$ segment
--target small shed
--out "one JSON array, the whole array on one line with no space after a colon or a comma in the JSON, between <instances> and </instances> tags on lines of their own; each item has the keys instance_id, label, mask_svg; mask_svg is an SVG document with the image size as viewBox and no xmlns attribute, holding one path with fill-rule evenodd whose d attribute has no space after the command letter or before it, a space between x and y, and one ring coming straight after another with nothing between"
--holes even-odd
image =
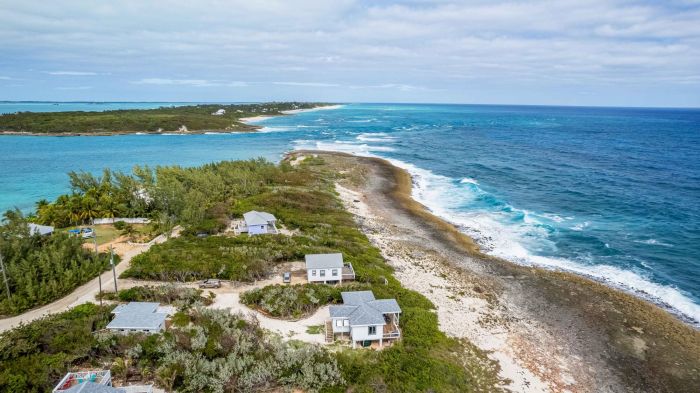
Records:
<instances>
[{"instance_id":1,"label":"small shed","mask_svg":"<svg viewBox=\"0 0 700 393\"><path fill-rule=\"evenodd\" d=\"M261 212L253 210L243 214L246 228L244 232L247 231L249 235L266 234L277 234L276 221L277 221L274 215L266 212Z\"/></svg>"},{"instance_id":2,"label":"small shed","mask_svg":"<svg viewBox=\"0 0 700 393\"><path fill-rule=\"evenodd\" d=\"M54 231L54 227L52 226L48 226L31 223L28 224L30 235L33 235L38 234L43 236L52 234Z\"/></svg>"}]
</instances>

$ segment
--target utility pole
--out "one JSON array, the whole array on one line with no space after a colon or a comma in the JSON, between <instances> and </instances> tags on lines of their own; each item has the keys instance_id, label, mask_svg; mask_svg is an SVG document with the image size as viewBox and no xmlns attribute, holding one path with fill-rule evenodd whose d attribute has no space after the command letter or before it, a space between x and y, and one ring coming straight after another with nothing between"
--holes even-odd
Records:
<instances>
[{"instance_id":1,"label":"utility pole","mask_svg":"<svg viewBox=\"0 0 700 393\"><path fill-rule=\"evenodd\" d=\"M8 279L7 278L6 271L2 256L2 254L0 251L0 269L2 272L3 279L4 281L8 299L9 300L11 301L11 296Z\"/></svg>"},{"instance_id":2,"label":"utility pole","mask_svg":"<svg viewBox=\"0 0 700 393\"><path fill-rule=\"evenodd\" d=\"M114 252L113 247L114 246L110 245L110 264L112 268L113 274L115 293L115 295L118 295L117 282L114 260Z\"/></svg>"},{"instance_id":3,"label":"utility pole","mask_svg":"<svg viewBox=\"0 0 700 393\"><path fill-rule=\"evenodd\" d=\"M95 257L97 262L99 262L99 257L98 246L96 238L96 231L94 227L92 229L94 246L95 248ZM101 268L98 273L98 277L99 293L100 306L102 306L102 290L101 275L102 273Z\"/></svg>"}]
</instances>

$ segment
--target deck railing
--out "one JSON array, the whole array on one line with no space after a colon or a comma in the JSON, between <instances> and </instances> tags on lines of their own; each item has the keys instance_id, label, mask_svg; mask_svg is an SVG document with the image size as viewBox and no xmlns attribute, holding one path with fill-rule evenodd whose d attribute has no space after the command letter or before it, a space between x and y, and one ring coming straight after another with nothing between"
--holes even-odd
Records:
<instances>
[{"instance_id":1,"label":"deck railing","mask_svg":"<svg viewBox=\"0 0 700 393\"><path fill-rule=\"evenodd\" d=\"M398 326L395 322L393 322L390 324L385 325L385 328L383 334L383 338L399 338L400 336L400 330ZM388 325L390 329L391 327L391 330L387 331L385 330Z\"/></svg>"},{"instance_id":2,"label":"deck railing","mask_svg":"<svg viewBox=\"0 0 700 393\"><path fill-rule=\"evenodd\" d=\"M96 371L87 371L67 373L55 387L52 392L62 392L69 389L73 386L86 382L93 382L102 385L108 385L111 381L111 374L110 370L98 370Z\"/></svg>"}]
</instances>

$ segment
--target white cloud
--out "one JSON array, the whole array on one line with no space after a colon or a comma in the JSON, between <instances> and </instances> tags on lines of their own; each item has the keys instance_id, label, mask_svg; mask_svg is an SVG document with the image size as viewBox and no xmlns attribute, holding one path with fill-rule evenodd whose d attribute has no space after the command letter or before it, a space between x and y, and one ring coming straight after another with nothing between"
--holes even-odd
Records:
<instances>
[{"instance_id":1,"label":"white cloud","mask_svg":"<svg viewBox=\"0 0 700 393\"><path fill-rule=\"evenodd\" d=\"M60 86L55 88L58 90L89 90L94 88L91 86Z\"/></svg>"},{"instance_id":2,"label":"white cloud","mask_svg":"<svg viewBox=\"0 0 700 393\"><path fill-rule=\"evenodd\" d=\"M51 75L64 76L92 76L99 75L99 74L95 72L77 71L47 71L46 73Z\"/></svg>"},{"instance_id":3,"label":"white cloud","mask_svg":"<svg viewBox=\"0 0 700 393\"><path fill-rule=\"evenodd\" d=\"M100 82L115 94L146 94L136 86L150 86L148 93L158 91L157 86L183 92L229 91L225 87L242 87L254 96L276 98L270 85L289 86L324 97L330 94L362 100L391 99L396 91L401 98L432 99L488 96L498 86L504 101L514 97L565 97L581 90L582 83L593 97L608 97L610 92L636 102L644 98L639 89L651 92L649 99L670 104L688 96L700 105L700 87L694 91L700 63L700 4L686 0L658 2L635 0L547 0L397 1L371 2L367 0L229 1L204 0L197 3L126 0L118 4L65 0L61 4L25 2L0 5L0 53L11 54L13 67L0 70L14 75L31 67L53 70L52 75L80 76L101 75ZM93 70L114 70L110 76Z\"/></svg>"}]
</instances>

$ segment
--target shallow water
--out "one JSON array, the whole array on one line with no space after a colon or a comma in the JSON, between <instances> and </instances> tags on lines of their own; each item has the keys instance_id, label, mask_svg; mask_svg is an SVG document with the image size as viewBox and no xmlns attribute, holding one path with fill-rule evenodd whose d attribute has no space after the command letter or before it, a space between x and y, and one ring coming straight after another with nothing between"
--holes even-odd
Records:
<instances>
[{"instance_id":1,"label":"shallow water","mask_svg":"<svg viewBox=\"0 0 700 393\"><path fill-rule=\"evenodd\" d=\"M129 169L135 164L169 164L194 165L214 161L262 156L277 161L285 151L296 148L318 148L385 157L412 172L416 188L413 195L440 216L456 224L477 240L487 252L521 263L542 265L575 271L636 292L670 306L689 317L700 321L700 141L700 110L512 106L352 104L336 110L316 111L262 121L263 132L252 134L170 135L138 135L103 137L0 137L0 209L16 206L28 210L38 198L52 198L67 190L67 170Z\"/></svg>"}]
</instances>

